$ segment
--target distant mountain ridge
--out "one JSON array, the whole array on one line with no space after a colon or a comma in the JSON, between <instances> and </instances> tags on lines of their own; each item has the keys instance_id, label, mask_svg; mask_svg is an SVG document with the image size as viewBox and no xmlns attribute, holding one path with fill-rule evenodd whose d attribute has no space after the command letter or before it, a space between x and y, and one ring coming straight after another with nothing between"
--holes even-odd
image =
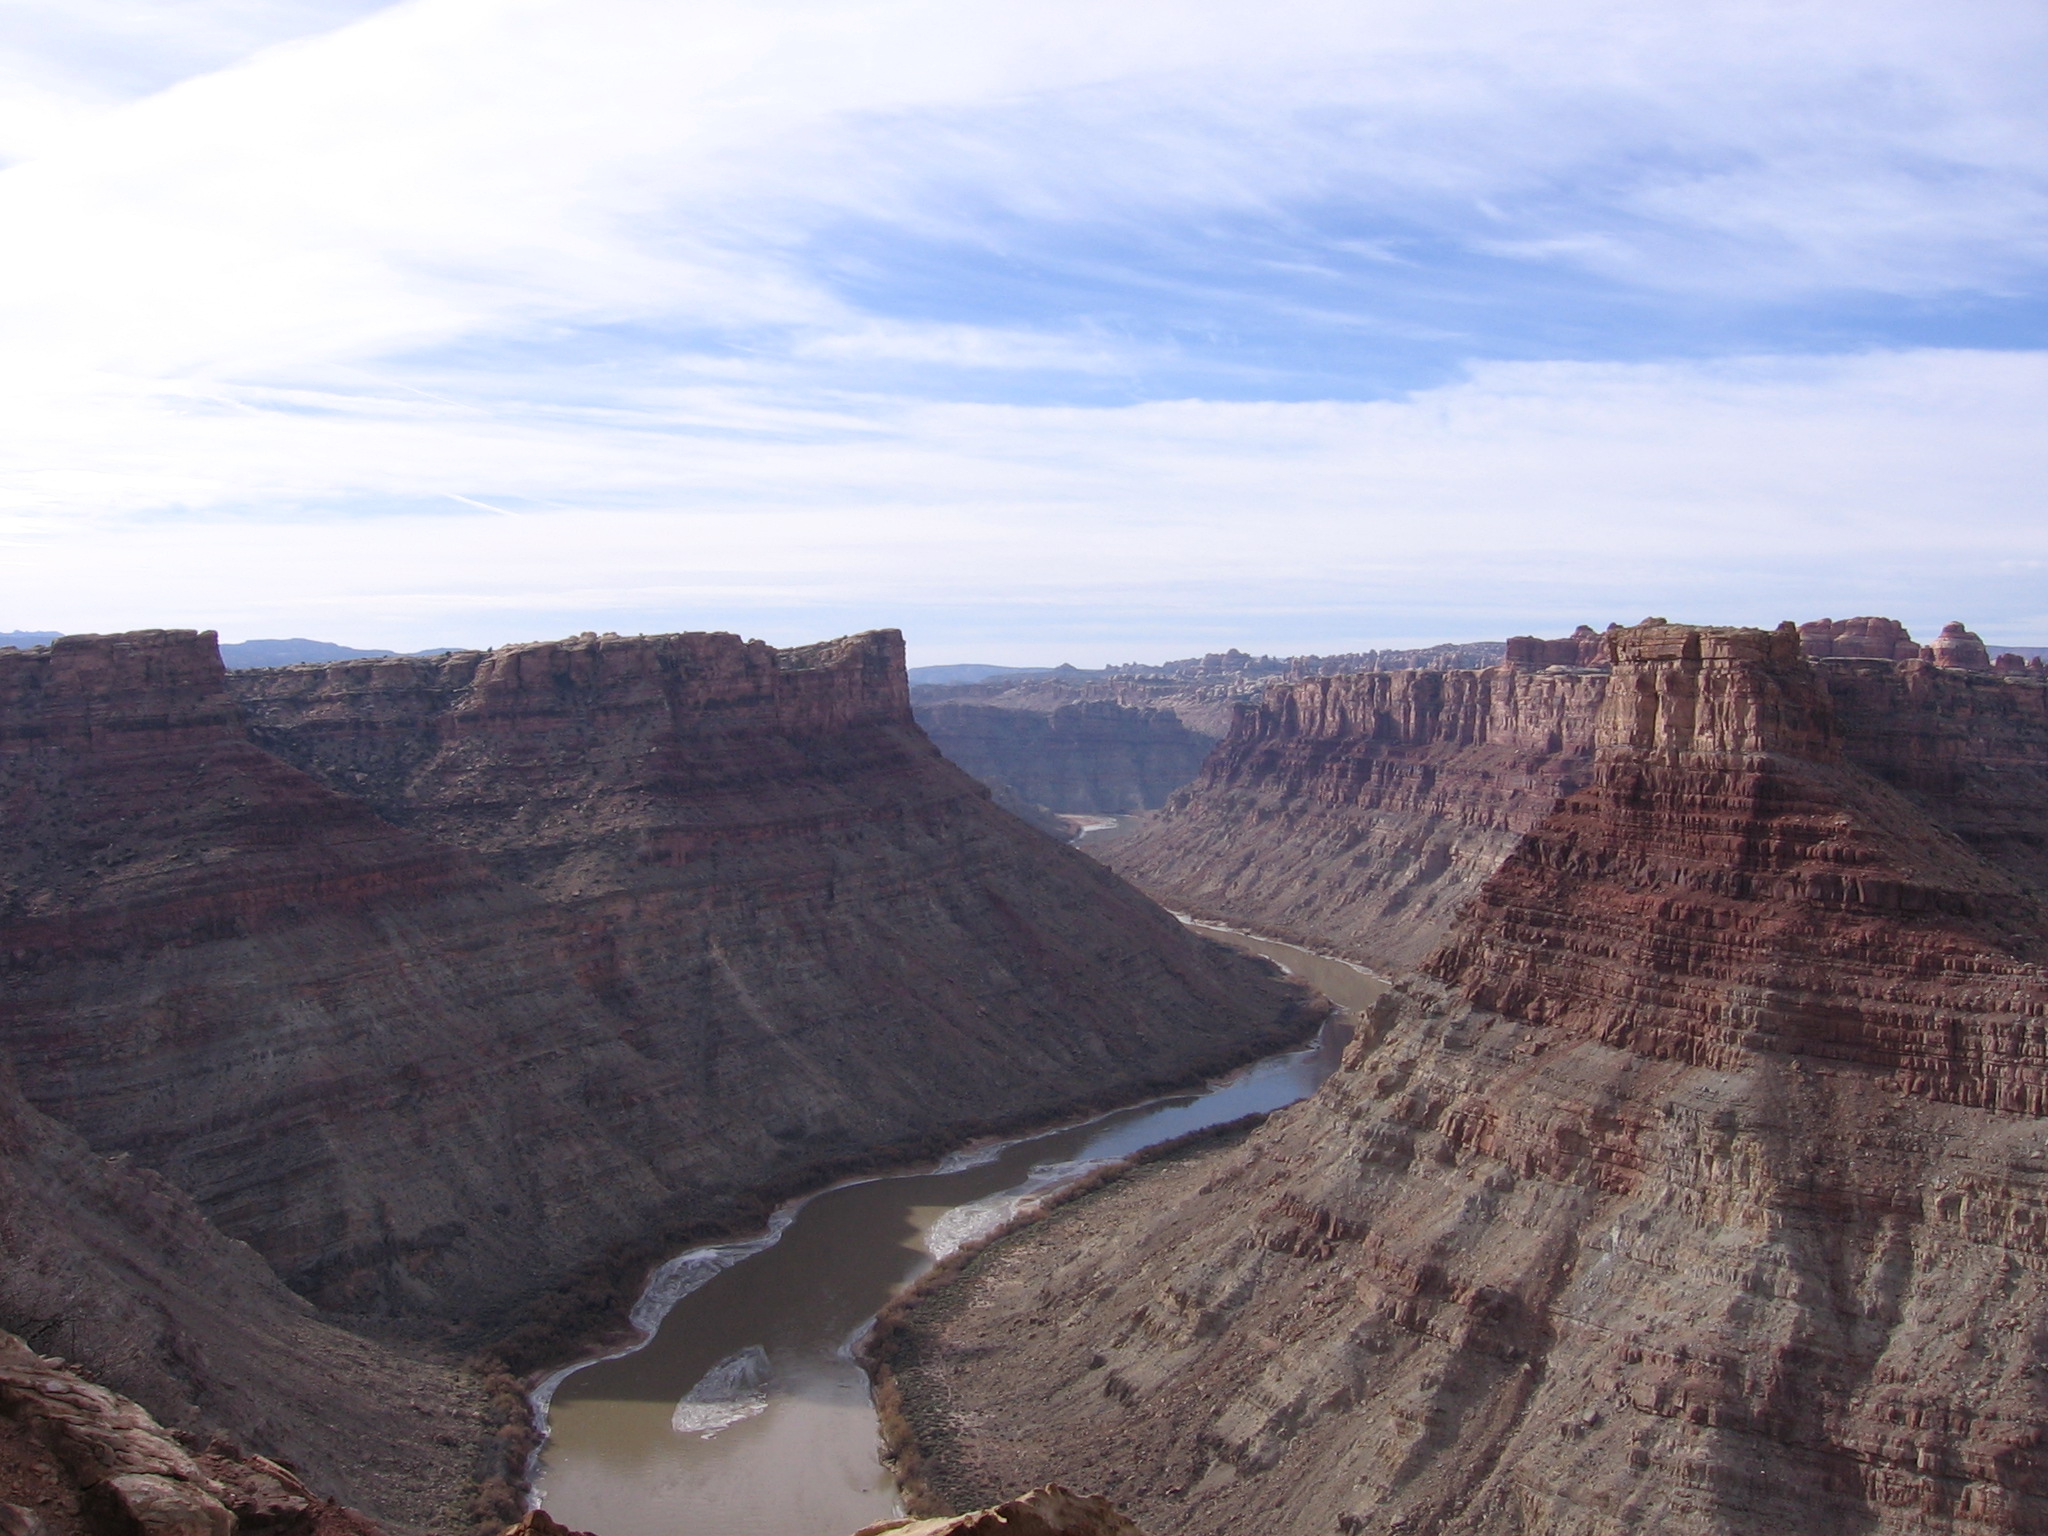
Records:
<instances>
[{"instance_id":1,"label":"distant mountain ridge","mask_svg":"<svg viewBox=\"0 0 2048 1536\"><path fill-rule=\"evenodd\" d=\"M908 668L907 675L912 686L941 686L980 683L993 678L1043 674L1054 669L1046 668L1021 668L987 664L965 663L934 665Z\"/></svg>"},{"instance_id":2,"label":"distant mountain ridge","mask_svg":"<svg viewBox=\"0 0 2048 1536\"><path fill-rule=\"evenodd\" d=\"M246 670L353 659L383 659L402 654L428 656L447 654L455 648L448 647L405 653L384 649L353 648L330 642L299 638L259 639L219 645L220 656L228 670ZM0 649L30 649L50 644L67 632L19 631L0 632Z\"/></svg>"}]
</instances>

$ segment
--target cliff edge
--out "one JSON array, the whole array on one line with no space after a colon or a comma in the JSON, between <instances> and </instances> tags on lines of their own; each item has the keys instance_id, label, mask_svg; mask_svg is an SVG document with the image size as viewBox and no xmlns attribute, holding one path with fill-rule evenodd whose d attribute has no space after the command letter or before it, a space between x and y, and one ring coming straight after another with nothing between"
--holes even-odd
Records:
<instances>
[{"instance_id":1,"label":"cliff edge","mask_svg":"<svg viewBox=\"0 0 2048 1536\"><path fill-rule=\"evenodd\" d=\"M2003 843L1989 826L2033 827L2048 688L1911 661L1804 659L1795 633L1655 625L1617 633L1590 720L1586 776L1522 834L1323 1089L1229 1151L1146 1168L990 1249L913 1313L894 1365L932 1482L956 1502L1056 1474L1098 1486L1146 1526L1188 1531L1555 1533L2028 1532L2048 1525L2048 1169L2040 1113L2048 986L2037 845Z\"/></svg>"},{"instance_id":2,"label":"cliff edge","mask_svg":"<svg viewBox=\"0 0 2048 1536\"><path fill-rule=\"evenodd\" d=\"M386 1338L475 1342L517 1331L544 1293L596 1271L621 1284L670 1236L759 1218L765 1203L832 1175L1208 1074L1307 1032L1301 995L1255 963L1198 938L1093 862L1021 826L932 748L910 720L898 638L892 631L786 651L721 635L586 638L436 658L368 659L226 675L211 634L159 630L0 654L0 790L12 833L0 853L0 1044L33 1120L154 1181L261 1285L265 1266L325 1314ZM246 1400L250 1443L308 1464L326 1453L288 1412L267 1350L229 1341L177 1285L145 1226L124 1293L162 1311L182 1364L136 1383L136 1396L167 1422L223 1422L223 1402ZM352 1449L389 1425L341 1392L328 1490L386 1515ZM110 1316L68 1350L113 1382L122 1346Z\"/></svg>"}]
</instances>

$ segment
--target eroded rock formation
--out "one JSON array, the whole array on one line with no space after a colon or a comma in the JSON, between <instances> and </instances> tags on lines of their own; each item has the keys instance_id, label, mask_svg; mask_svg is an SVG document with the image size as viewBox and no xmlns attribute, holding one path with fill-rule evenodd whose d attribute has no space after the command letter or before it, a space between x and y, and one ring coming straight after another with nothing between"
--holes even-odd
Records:
<instances>
[{"instance_id":1,"label":"eroded rock formation","mask_svg":"<svg viewBox=\"0 0 2048 1536\"><path fill-rule=\"evenodd\" d=\"M2048 689L2023 679L1883 660L1805 661L1797 634L1659 626L1619 632L1591 725L1589 773L1516 842L1423 969L1386 1003L1376 1031L1315 1098L1278 1115L1237 1150L1156 1164L992 1248L914 1313L896 1367L930 1480L956 1502L1055 1474L1097 1485L1149 1526L1187 1531L1554 1533L2029 1532L2048 1526L2048 1151L2041 1112L2048 1051L2048 950L2039 833Z\"/></svg>"},{"instance_id":2,"label":"eroded rock formation","mask_svg":"<svg viewBox=\"0 0 2048 1536\"><path fill-rule=\"evenodd\" d=\"M1922 660L1922 647L1913 640L1903 624L1889 618L1864 616L1842 621L1823 619L1798 625L1803 654L1812 659L1840 658L1865 658L1891 660Z\"/></svg>"},{"instance_id":3,"label":"eroded rock formation","mask_svg":"<svg viewBox=\"0 0 2048 1536\"><path fill-rule=\"evenodd\" d=\"M1099 847L1099 856L1171 905L1337 950L1376 968L1408 969L1434 950L1456 915L1526 833L1589 777L1597 719L1608 695L1607 647L1616 631L1594 637L1586 628L1565 640L1512 642L1516 659L1482 671L1367 674L1272 685L1257 703L1240 707L1233 729L1197 778L1147 828ZM2037 672L1994 674L1934 664L1893 665L1847 651L1893 644L1905 629L1887 618L1803 626L1795 651L1814 656L1814 632L1826 626L1845 648L1813 669L1845 761L1908 793L1917 809L1996 864L2048 870L2048 784L2039 687L2003 687L2043 676ZM1600 662L1560 663L1566 653Z\"/></svg>"},{"instance_id":4,"label":"eroded rock formation","mask_svg":"<svg viewBox=\"0 0 2048 1536\"><path fill-rule=\"evenodd\" d=\"M1257 705L1241 707L1232 734L1153 825L1102 847L1102 857L1167 902L1209 917L1224 917L1297 942L1328 945L1379 969L1403 969L1420 962L1483 881L1526 833L1591 772L1592 722L1607 689L1603 674L1513 663L1482 671L1367 673L1274 686Z\"/></svg>"},{"instance_id":5,"label":"eroded rock formation","mask_svg":"<svg viewBox=\"0 0 2048 1536\"><path fill-rule=\"evenodd\" d=\"M1957 620L1946 625L1932 645L1932 659L1940 666L1978 670L1990 669L1991 661L1983 640Z\"/></svg>"},{"instance_id":6,"label":"eroded rock formation","mask_svg":"<svg viewBox=\"0 0 2048 1536\"><path fill-rule=\"evenodd\" d=\"M959 1515L936 1518L887 1521L865 1527L854 1536L1143 1536L1138 1527L1105 1498L1075 1494L1054 1483L1002 1503Z\"/></svg>"},{"instance_id":7,"label":"eroded rock formation","mask_svg":"<svg viewBox=\"0 0 2048 1536\"><path fill-rule=\"evenodd\" d=\"M318 1497L290 1469L216 1439L195 1456L138 1404L78 1375L61 1359L41 1357L12 1335L0 1331L0 1524L13 1536L235 1536L236 1532L264 1532L279 1536L381 1536L376 1526L359 1513Z\"/></svg>"},{"instance_id":8,"label":"eroded rock formation","mask_svg":"<svg viewBox=\"0 0 2048 1536\"><path fill-rule=\"evenodd\" d=\"M1294 992L1252 963L1195 937L1090 860L1016 825L914 728L893 633L786 652L720 635L583 640L481 653L224 674L210 635L152 631L0 654L0 789L11 833L0 851L0 1042L25 1104L7 1164L17 1233L69 1198L107 1213L48 1240L49 1264L0 1280L4 1318L180 1426L224 1428L382 1516L409 1511L367 1445L383 1436L412 1484L458 1483L474 1469L477 1412L438 1445L443 1405L482 1394L307 1317L261 1262L332 1315L436 1321L472 1340L517 1324L530 1297L629 1244L759 1213L762 1203L833 1172L1212 1071L1308 1028ZM299 1348L309 1353L296 1386L276 1373ZM134 1359L123 1360L121 1319L137 1320Z\"/></svg>"}]
</instances>

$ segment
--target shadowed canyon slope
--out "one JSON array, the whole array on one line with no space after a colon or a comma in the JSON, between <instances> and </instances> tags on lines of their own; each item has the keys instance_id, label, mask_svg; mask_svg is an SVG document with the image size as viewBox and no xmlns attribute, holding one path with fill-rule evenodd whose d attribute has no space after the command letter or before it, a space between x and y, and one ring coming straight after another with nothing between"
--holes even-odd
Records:
<instances>
[{"instance_id":1,"label":"shadowed canyon slope","mask_svg":"<svg viewBox=\"0 0 2048 1536\"><path fill-rule=\"evenodd\" d=\"M1196 777L1214 742L1186 727L1168 710L1130 707L1102 701L1065 704L1047 713L966 703L921 704L915 711L919 723L946 757L1001 793L1004 789L1021 801L1058 811L1121 814L1159 807L1172 792Z\"/></svg>"},{"instance_id":2,"label":"shadowed canyon slope","mask_svg":"<svg viewBox=\"0 0 2048 1536\"><path fill-rule=\"evenodd\" d=\"M0 1040L32 1121L91 1149L151 1170L184 1223L272 1287L244 1240L295 1289L332 1312L502 1326L535 1293L623 1239L729 1217L830 1172L1215 1071L1307 1030L1298 995L1253 962L1198 939L1093 862L1019 825L934 751L910 721L897 637L886 632L791 652L717 635L585 639L434 658L354 661L226 676L210 635L149 631L0 655L0 787L11 832L0 863ZM165 1381L129 1389L168 1422L197 1402L268 1391L148 1265L170 1262L144 1252L131 1287L187 1344ZM61 1348L90 1365L120 1348L100 1331ZM119 1243L152 1241L146 1216L127 1211ZM250 1315L294 1318L282 1289Z\"/></svg>"},{"instance_id":3,"label":"shadowed canyon slope","mask_svg":"<svg viewBox=\"0 0 2048 1536\"><path fill-rule=\"evenodd\" d=\"M2048 924L2041 909L2048 788L2048 687L2028 678L1869 658L1808 661L1795 634L1651 625L1611 635L1612 674L1543 673L1584 723L1579 756L1446 926L1442 901L1419 920L1445 937L1315 1098L1278 1115L1240 1147L1146 1168L993 1248L913 1313L895 1362L930 1476L957 1501L1055 1475L1109 1494L1151 1529L1303 1532L2018 1532L2048 1529ZM1493 689L1466 714L1479 767L1459 794L1426 795L1424 766L1455 783L1460 766L1446 726L1355 713L1342 731L1308 708L1330 685L1277 689L1163 828L1191 855L1190 888L1228 893L1210 858L1286 826L1393 847L1437 818L1453 855L1497 836L1501 807L1574 740L1493 739L1500 702L1538 679L1494 673L1452 687ZM1315 931L1305 863L1290 884L1236 888L1301 917L1308 936L1359 952L1357 898ZM1190 828L1206 796L1244 819ZM1398 922L1381 884L1361 899Z\"/></svg>"},{"instance_id":4,"label":"shadowed canyon slope","mask_svg":"<svg viewBox=\"0 0 2048 1536\"><path fill-rule=\"evenodd\" d=\"M0 1322L105 1386L146 1404L166 1426L196 1435L195 1448L217 1435L288 1458L318 1488L375 1509L396 1530L448 1529L449 1508L469 1480L488 1474L486 1393L473 1375L420 1359L333 1326L284 1286L255 1253L214 1230L188 1196L155 1171L98 1155L75 1134L26 1105L0 1070ZM17 1403L0 1406L0 1479L21 1451L37 1461L35 1425L15 1426L30 1444L8 1441L6 1419L22 1417ZM42 1509L53 1536L66 1529L51 1508ZM0 1489L0 1501L33 1503Z\"/></svg>"}]
</instances>

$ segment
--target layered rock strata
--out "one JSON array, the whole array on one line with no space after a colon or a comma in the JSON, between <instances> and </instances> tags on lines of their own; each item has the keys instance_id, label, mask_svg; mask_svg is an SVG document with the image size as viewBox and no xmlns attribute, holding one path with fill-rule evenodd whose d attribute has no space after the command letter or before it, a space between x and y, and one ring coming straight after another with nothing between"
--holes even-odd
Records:
<instances>
[{"instance_id":1,"label":"layered rock strata","mask_svg":"<svg viewBox=\"0 0 2048 1536\"><path fill-rule=\"evenodd\" d=\"M914 1315L895 1365L930 1480L958 1502L1056 1474L1102 1489L1148 1526L1188 1531L1552 1533L2023 1532L2048 1528L2048 1148L2041 1116L2048 1049L2048 929L2033 863L1942 824L1925 765L1857 724L1857 689L1925 689L1953 714L1979 687L1919 664L1841 679L1799 655L1798 634L1656 626L1617 634L1587 780L1530 830L1316 1098L1278 1114L1237 1150L1154 1165L995 1246ZM2031 765L2042 702L2013 692L1977 734Z\"/></svg>"},{"instance_id":2,"label":"layered rock strata","mask_svg":"<svg viewBox=\"0 0 2048 1536\"><path fill-rule=\"evenodd\" d=\"M1186 728L1170 710L1129 707L1105 701L1062 705L1047 713L963 703L935 703L915 708L917 722L946 757L997 791L1054 811L1119 815L1156 808L1197 774L1214 742Z\"/></svg>"},{"instance_id":3,"label":"layered rock strata","mask_svg":"<svg viewBox=\"0 0 2048 1536\"><path fill-rule=\"evenodd\" d=\"M1566 640L1515 640L1507 664L1481 671L1368 674L1274 685L1245 707L1199 777L1147 825L1094 851L1168 904L1324 947L1381 969L1408 969L1430 953L1479 886L1536 823L1589 779L1595 724L1608 693L1609 647L1617 630L1596 637L1585 627ZM2042 674L1955 667L1924 661L1893 619L1859 619L1802 626L1795 649L1813 660L1818 630L1829 629L1832 646L1813 668L1843 760L1904 792L1917 810L1996 865L2037 875L2048 870L2048 740L2044 740ZM1860 653L1895 645L1914 654L1903 664Z\"/></svg>"},{"instance_id":4,"label":"layered rock strata","mask_svg":"<svg viewBox=\"0 0 2048 1536\"><path fill-rule=\"evenodd\" d=\"M1072 666L992 677L976 683L926 684L912 688L913 703L920 707L965 703L1046 715L1075 704L1115 704L1126 709L1170 711L1187 730L1215 741L1229 733L1236 704L1256 697L1269 682L1375 671L1466 669L1490 666L1503 659L1504 645L1499 641L1330 655L1252 656L1237 649L1158 664L1128 664L1089 672ZM1537 646L1570 646L1576 656L1579 636L1566 641L1530 641Z\"/></svg>"},{"instance_id":5,"label":"layered rock strata","mask_svg":"<svg viewBox=\"0 0 2048 1536\"><path fill-rule=\"evenodd\" d=\"M1930 648L1931 654L1927 657L1940 666L1989 671L1992 664L1987 649L1979 636L1969 630L1958 620L1945 626Z\"/></svg>"},{"instance_id":6,"label":"layered rock strata","mask_svg":"<svg viewBox=\"0 0 2048 1536\"><path fill-rule=\"evenodd\" d=\"M792 652L713 635L576 641L438 658L353 661L225 678L210 636L155 632L0 656L0 784L13 830L0 867L0 1035L27 1097L96 1148L156 1169L324 1308L472 1321L507 1308L624 1235L714 1209L723 1192L793 1187L833 1169L1214 1070L1304 1028L1288 991L1249 962L1196 938L1091 861L1015 825L910 722L898 640L888 633Z\"/></svg>"},{"instance_id":7,"label":"layered rock strata","mask_svg":"<svg viewBox=\"0 0 2048 1536\"><path fill-rule=\"evenodd\" d=\"M78 1400L97 1403L102 1389L120 1395L198 1448L223 1438L284 1458L321 1491L373 1511L393 1531L445 1530L464 1486L491 1472L495 1428L482 1382L465 1372L335 1328L283 1285L255 1253L215 1231L187 1195L156 1171L94 1152L79 1136L24 1103L0 1067L0 1323L89 1380ZM57 1536L82 1486L68 1472L49 1488ZM49 1435L30 1423L29 1451ZM4 1343L0 1355L21 1364L15 1344Z\"/></svg>"},{"instance_id":8,"label":"layered rock strata","mask_svg":"<svg viewBox=\"0 0 2048 1536\"><path fill-rule=\"evenodd\" d=\"M1861 658L1891 660L1921 660L1923 648L1913 640L1903 623L1884 617L1863 616L1841 621L1826 618L1798 625L1802 652L1811 659L1840 658Z\"/></svg>"},{"instance_id":9,"label":"layered rock strata","mask_svg":"<svg viewBox=\"0 0 2048 1536\"><path fill-rule=\"evenodd\" d=\"M1167 903L1313 946L1328 946L1379 969L1406 969L1427 955L1460 909L1518 841L1591 773L1593 719L1605 695L1607 678L1589 669L1511 664L1482 671L1366 673L1273 686L1256 705L1240 707L1232 733L1153 824L1102 846L1101 857Z\"/></svg>"}]
</instances>

